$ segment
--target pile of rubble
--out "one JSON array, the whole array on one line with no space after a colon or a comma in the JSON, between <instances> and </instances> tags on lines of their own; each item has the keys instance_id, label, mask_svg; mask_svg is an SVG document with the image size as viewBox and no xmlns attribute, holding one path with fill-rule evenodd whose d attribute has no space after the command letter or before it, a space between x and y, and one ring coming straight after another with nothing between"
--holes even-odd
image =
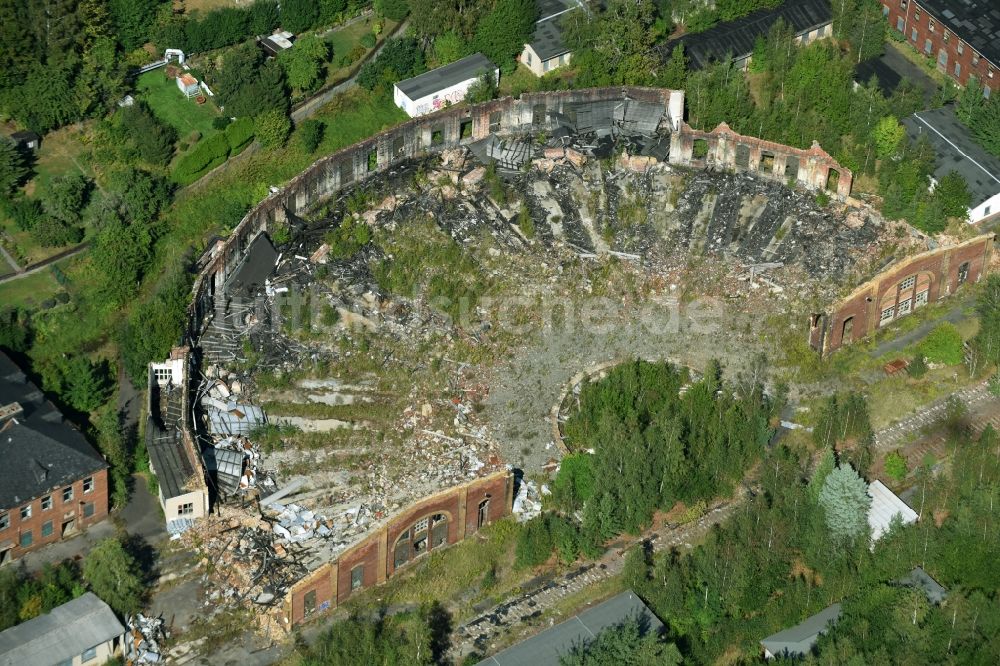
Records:
<instances>
[{"instance_id":1,"label":"pile of rubble","mask_svg":"<svg viewBox=\"0 0 1000 666\"><path fill-rule=\"evenodd\" d=\"M218 612L228 607L241 607L253 612L258 621L258 628L265 633L272 633L278 629L284 632L283 605L288 589L308 573L307 555L302 549L283 539L274 531L270 519L263 517L254 517L245 513L234 515L232 510L228 510L229 517L211 517L199 522L183 536L187 546L197 549L201 556L200 565L204 570L205 608Z\"/></svg>"},{"instance_id":2,"label":"pile of rubble","mask_svg":"<svg viewBox=\"0 0 1000 666\"><path fill-rule=\"evenodd\" d=\"M127 666L137 666L143 664L156 664L162 660L161 644L167 637L164 628L164 622L162 618L145 616L140 613L133 617L129 617L126 623L127 633L125 648L125 657Z\"/></svg>"}]
</instances>

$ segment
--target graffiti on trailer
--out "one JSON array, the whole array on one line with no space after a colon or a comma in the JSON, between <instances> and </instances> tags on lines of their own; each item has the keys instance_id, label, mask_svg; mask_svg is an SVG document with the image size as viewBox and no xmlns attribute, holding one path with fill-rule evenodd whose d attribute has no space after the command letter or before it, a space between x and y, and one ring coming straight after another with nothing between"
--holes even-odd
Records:
<instances>
[{"instance_id":1,"label":"graffiti on trailer","mask_svg":"<svg viewBox=\"0 0 1000 666\"><path fill-rule=\"evenodd\" d=\"M462 89L453 91L447 94L434 98L428 103L424 103L418 106L417 111L418 115L437 111L453 104L460 103L464 99L467 89Z\"/></svg>"}]
</instances>

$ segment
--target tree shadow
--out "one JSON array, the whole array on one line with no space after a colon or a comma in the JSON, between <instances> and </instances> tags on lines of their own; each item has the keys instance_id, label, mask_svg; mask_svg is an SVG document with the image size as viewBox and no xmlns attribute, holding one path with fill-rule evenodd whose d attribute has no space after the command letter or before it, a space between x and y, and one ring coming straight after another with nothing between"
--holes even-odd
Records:
<instances>
[{"instance_id":1,"label":"tree shadow","mask_svg":"<svg viewBox=\"0 0 1000 666\"><path fill-rule=\"evenodd\" d=\"M450 639L453 628L452 614L437 600L424 609L425 618L431 633L431 648L434 662L440 664L446 663L446 655L451 646Z\"/></svg>"}]
</instances>

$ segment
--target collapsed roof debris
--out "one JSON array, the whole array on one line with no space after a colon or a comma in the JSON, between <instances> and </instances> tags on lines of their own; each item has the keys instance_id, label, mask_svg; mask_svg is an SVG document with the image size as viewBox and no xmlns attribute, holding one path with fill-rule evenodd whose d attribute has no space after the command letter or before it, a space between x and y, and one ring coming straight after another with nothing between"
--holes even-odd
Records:
<instances>
[{"instance_id":1,"label":"collapsed roof debris","mask_svg":"<svg viewBox=\"0 0 1000 666\"><path fill-rule=\"evenodd\" d=\"M141 613L129 618L126 624L127 628L126 643L124 651L127 666L135 666L160 663L163 658L161 644L168 637L164 629L164 622L162 618L145 616Z\"/></svg>"},{"instance_id":2,"label":"collapsed roof debris","mask_svg":"<svg viewBox=\"0 0 1000 666\"><path fill-rule=\"evenodd\" d=\"M457 323L440 307L429 307L428 284L436 279L415 266L413 293L394 293L384 273L396 250L385 239L404 235L420 220L467 256L481 282L518 297L554 296L567 302L605 289L608 276L596 269L601 258L614 257L617 271L659 283L662 290L701 270L692 259L712 256L709 268L725 275L722 292L746 294L739 307L754 308L752 287L761 299L835 293L851 271L861 270L883 251L890 229L867 212L847 224L842 213L817 207L814 197L750 175L698 172L665 164L670 142L656 131L660 118L640 103L620 102L588 107L546 138L490 138L373 174L360 189L345 191L304 217L289 216L289 240L276 246L266 232L248 239L250 251L217 297L215 313L199 340L206 366L195 398L204 461L224 502L219 514L186 530L182 542L200 550L210 591L207 606L257 608L263 632L286 631L279 606L290 586L308 571L340 555L414 500L506 467L501 443L515 438L480 413L491 388L487 364L450 361L449 352L460 347L467 358L491 358L510 350L488 302L474 302L468 321ZM521 481L513 511L522 521L540 513L542 494L532 481ZM349 224L360 231L346 242L337 232ZM319 313L332 322L319 327Z\"/></svg>"}]
</instances>

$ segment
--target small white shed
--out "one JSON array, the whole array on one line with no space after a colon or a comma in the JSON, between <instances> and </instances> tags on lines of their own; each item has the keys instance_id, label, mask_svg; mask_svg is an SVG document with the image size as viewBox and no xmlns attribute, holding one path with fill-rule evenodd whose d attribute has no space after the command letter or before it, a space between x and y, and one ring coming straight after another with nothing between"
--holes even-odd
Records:
<instances>
[{"instance_id":1,"label":"small white shed","mask_svg":"<svg viewBox=\"0 0 1000 666\"><path fill-rule=\"evenodd\" d=\"M463 101L470 86L486 72L492 72L497 81L499 76L499 69L482 54L478 53L409 79L394 84L394 102L412 118L436 111L449 105Z\"/></svg>"},{"instance_id":2,"label":"small white shed","mask_svg":"<svg viewBox=\"0 0 1000 666\"><path fill-rule=\"evenodd\" d=\"M176 81L178 87L185 96L189 98L197 96L199 93L199 86L198 81L194 76L189 73L183 73L177 77Z\"/></svg>"}]
</instances>

